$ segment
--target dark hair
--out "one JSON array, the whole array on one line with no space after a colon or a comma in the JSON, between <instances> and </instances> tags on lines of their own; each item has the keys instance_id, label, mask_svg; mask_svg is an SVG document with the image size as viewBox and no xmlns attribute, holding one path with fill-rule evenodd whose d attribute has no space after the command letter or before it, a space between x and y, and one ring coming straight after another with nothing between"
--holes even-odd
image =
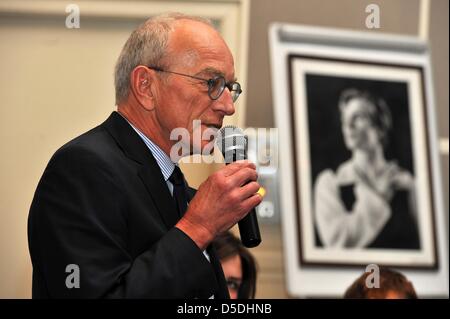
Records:
<instances>
[{"instance_id":1,"label":"dark hair","mask_svg":"<svg viewBox=\"0 0 450 319\"><path fill-rule=\"evenodd\" d=\"M366 282L367 277L373 273L367 272L363 273L347 290L344 295L344 299L369 299L373 298L380 299L384 299L390 291L398 293L405 299L417 299L416 293L412 284L403 274L385 267L379 267L380 275L379 288L371 288L367 287Z\"/></svg>"},{"instance_id":2,"label":"dark hair","mask_svg":"<svg viewBox=\"0 0 450 319\"><path fill-rule=\"evenodd\" d=\"M256 282L257 272L255 259L246 248L242 245L241 241L230 232L228 231L218 235L213 242L213 246L215 249L220 260L224 260L235 255L240 255L242 266L242 283L238 291L237 299L252 299L255 297L256 289Z\"/></svg>"},{"instance_id":3,"label":"dark hair","mask_svg":"<svg viewBox=\"0 0 450 319\"><path fill-rule=\"evenodd\" d=\"M384 99L375 96L369 92L360 90L354 88L350 88L343 91L340 96L338 104L341 112L347 103L354 99L362 99L368 102L374 107L369 113L372 124L375 126L379 133L381 143L386 146L388 142L388 134L392 126L392 118L391 113L387 104Z\"/></svg>"}]
</instances>

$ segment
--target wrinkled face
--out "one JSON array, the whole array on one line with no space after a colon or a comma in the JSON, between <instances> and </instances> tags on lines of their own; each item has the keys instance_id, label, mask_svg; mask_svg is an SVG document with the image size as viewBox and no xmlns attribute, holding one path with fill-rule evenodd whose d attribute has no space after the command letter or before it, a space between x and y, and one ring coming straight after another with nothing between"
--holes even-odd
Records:
<instances>
[{"instance_id":1,"label":"wrinkled face","mask_svg":"<svg viewBox=\"0 0 450 319\"><path fill-rule=\"evenodd\" d=\"M371 150L380 144L379 134L377 129L374 126L372 122L370 113L374 107L369 101L361 98L353 98L341 108L341 114L342 130L346 147L350 150L354 150L358 149L363 150Z\"/></svg>"},{"instance_id":2,"label":"wrinkled face","mask_svg":"<svg viewBox=\"0 0 450 319\"><path fill-rule=\"evenodd\" d=\"M215 133L222 125L225 116L232 115L235 111L230 91L226 87L221 97L214 101L209 97L207 84L203 81L170 73L159 73L160 80L156 94L156 116L164 135L168 138L172 130L176 128L184 128L189 132L191 153L200 153L204 148L215 136L209 133ZM230 50L217 32L209 26L196 21L180 20L169 37L168 48L170 59L166 70L190 75L202 78L209 79L221 74L227 82L235 80L234 63ZM209 140L201 140L194 137L202 137L208 135ZM201 125L194 125L193 120L201 120Z\"/></svg>"},{"instance_id":3,"label":"wrinkled face","mask_svg":"<svg viewBox=\"0 0 450 319\"><path fill-rule=\"evenodd\" d=\"M238 299L238 293L240 286L242 282L242 264L240 256L237 254L223 260L221 260L221 263L231 299Z\"/></svg>"}]
</instances>

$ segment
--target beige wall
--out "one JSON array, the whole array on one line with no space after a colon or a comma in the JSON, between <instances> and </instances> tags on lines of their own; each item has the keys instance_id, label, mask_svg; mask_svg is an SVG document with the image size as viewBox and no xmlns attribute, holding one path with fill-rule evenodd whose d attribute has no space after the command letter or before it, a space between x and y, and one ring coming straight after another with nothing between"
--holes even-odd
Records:
<instances>
[{"instance_id":1,"label":"beige wall","mask_svg":"<svg viewBox=\"0 0 450 319\"><path fill-rule=\"evenodd\" d=\"M42 19L30 17L12 18L1 17L0 28L0 92L1 97L0 118L0 131L2 155L0 173L0 211L1 215L0 234L0 297L30 297L31 266L28 253L26 229L28 211L36 185L49 159L56 149L74 137L103 121L114 108L114 104L112 70L117 56L123 44L135 23L123 23L102 21L101 23L84 23L82 28L74 32L63 27L64 21Z\"/></svg>"},{"instance_id":2,"label":"beige wall","mask_svg":"<svg viewBox=\"0 0 450 319\"><path fill-rule=\"evenodd\" d=\"M432 0L430 11L431 16L429 28L429 34L431 50L431 57L433 62L434 88L437 110L438 131L440 138L447 138L448 144L449 130L449 1L445 0ZM441 154L441 158L445 208L447 213L447 236L449 233L449 221L448 217L449 209L449 161L448 150L446 154Z\"/></svg>"},{"instance_id":3,"label":"beige wall","mask_svg":"<svg viewBox=\"0 0 450 319\"><path fill-rule=\"evenodd\" d=\"M16 16L5 16L0 13L0 136L2 155L0 163L0 298L28 298L31 294L31 268L27 245L26 224L28 211L36 185L50 157L57 148L72 138L103 121L114 108L112 72L115 60L125 40L138 21L114 19L82 20L82 28L76 31L63 28L64 20L60 18L39 17L34 15ZM247 126L269 127L273 126L267 35L268 24L273 21L288 22L359 29L364 28L365 5L369 3L379 3L382 11L382 32L417 35L419 6L419 0L382 1L342 0L338 1L296 0L253 0L251 4L248 73L248 84L245 90L248 107ZM448 0L432 0L431 39L432 43L438 107L440 118L440 131L442 136L448 136ZM260 268L257 297L285 298L281 240L279 226L261 226L264 244L253 251L257 257ZM197 168L192 166L187 167L189 181L195 186L208 176L210 168ZM444 172L446 188L445 197L448 201L448 155Z\"/></svg>"}]
</instances>

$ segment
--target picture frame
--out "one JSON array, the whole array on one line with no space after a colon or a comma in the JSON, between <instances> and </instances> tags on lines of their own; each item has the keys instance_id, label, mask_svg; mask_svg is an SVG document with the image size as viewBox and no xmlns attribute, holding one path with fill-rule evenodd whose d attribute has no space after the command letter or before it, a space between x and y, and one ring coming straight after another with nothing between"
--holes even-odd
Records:
<instances>
[{"instance_id":1,"label":"picture frame","mask_svg":"<svg viewBox=\"0 0 450 319\"><path fill-rule=\"evenodd\" d=\"M295 179L298 208L300 262L304 264L357 266L375 263L380 265L419 268L437 268L434 221L433 191L429 159L428 134L423 67L415 66L299 55L289 55L290 108L293 116L291 130L294 148L293 160L298 168ZM383 196L376 186L377 183L390 183L395 192L390 196ZM408 179L406 183L395 185L396 177ZM386 177L394 165L398 176ZM385 142L381 145L379 134L383 134ZM369 178L371 171L379 175ZM377 137L367 137L368 133Z\"/></svg>"},{"instance_id":2,"label":"picture frame","mask_svg":"<svg viewBox=\"0 0 450 319\"><path fill-rule=\"evenodd\" d=\"M438 147L430 57L428 44L417 37L274 23L269 30L275 118L279 139L279 190L283 247L288 293L294 296L342 296L345 290L369 265L386 266L401 271L413 282L417 291L423 296L448 296L448 244L446 237ZM415 189L414 197L403 192L403 200L398 201L397 191L402 188L387 177L378 178L383 171L402 175L408 190ZM376 145L376 156L361 156L361 146ZM416 236L407 223L402 218L412 215L412 211L416 212ZM361 158L372 159L377 157L379 166L371 166ZM351 220L352 208L357 206L360 216ZM383 225L392 224L391 232L383 231ZM360 123L358 132L348 123ZM396 223L389 222L391 216L399 217ZM395 197L396 210L390 204Z\"/></svg>"}]
</instances>

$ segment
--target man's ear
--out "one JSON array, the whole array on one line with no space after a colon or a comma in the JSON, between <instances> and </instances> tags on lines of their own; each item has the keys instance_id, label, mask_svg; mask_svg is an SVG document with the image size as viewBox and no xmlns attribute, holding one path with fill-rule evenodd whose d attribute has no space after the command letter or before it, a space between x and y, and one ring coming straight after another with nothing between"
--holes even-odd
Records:
<instances>
[{"instance_id":1,"label":"man's ear","mask_svg":"<svg viewBox=\"0 0 450 319\"><path fill-rule=\"evenodd\" d=\"M142 107L148 111L152 111L155 106L154 96L152 90L154 85L155 75L155 71L151 70L144 66L140 65L133 69L130 75L130 86L132 93L135 97L135 98Z\"/></svg>"}]
</instances>

